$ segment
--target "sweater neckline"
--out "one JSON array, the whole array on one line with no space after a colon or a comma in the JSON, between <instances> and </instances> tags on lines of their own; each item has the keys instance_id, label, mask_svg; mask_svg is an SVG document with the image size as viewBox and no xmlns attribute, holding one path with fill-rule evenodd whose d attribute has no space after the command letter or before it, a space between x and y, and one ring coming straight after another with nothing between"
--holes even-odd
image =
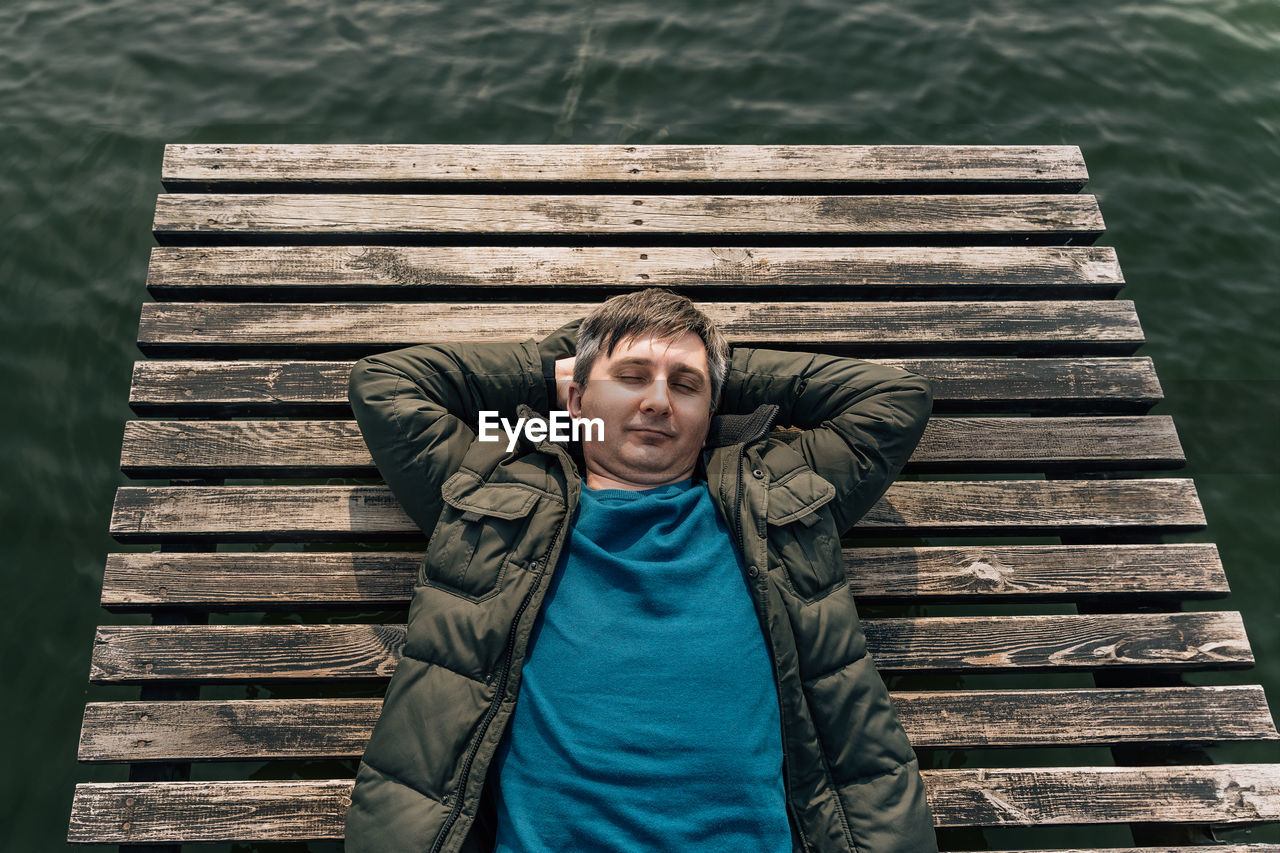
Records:
<instances>
[{"instance_id":1,"label":"sweater neckline","mask_svg":"<svg viewBox=\"0 0 1280 853\"><path fill-rule=\"evenodd\" d=\"M585 477L582 478L582 487L583 493L589 493L592 497L624 498L628 497L659 496L667 494L674 494L686 492L692 488L694 480L692 476L682 480L646 489L637 490L618 488L593 489L587 486Z\"/></svg>"}]
</instances>

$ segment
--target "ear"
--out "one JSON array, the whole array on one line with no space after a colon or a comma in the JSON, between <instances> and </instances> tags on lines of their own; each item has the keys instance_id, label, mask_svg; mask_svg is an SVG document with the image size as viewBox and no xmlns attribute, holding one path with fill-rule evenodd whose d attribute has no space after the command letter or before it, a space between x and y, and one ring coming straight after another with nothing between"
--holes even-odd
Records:
<instances>
[{"instance_id":1,"label":"ear","mask_svg":"<svg viewBox=\"0 0 1280 853\"><path fill-rule=\"evenodd\" d=\"M581 414L581 389L576 380L570 382L567 388L567 397L566 406L571 418L577 419Z\"/></svg>"}]
</instances>

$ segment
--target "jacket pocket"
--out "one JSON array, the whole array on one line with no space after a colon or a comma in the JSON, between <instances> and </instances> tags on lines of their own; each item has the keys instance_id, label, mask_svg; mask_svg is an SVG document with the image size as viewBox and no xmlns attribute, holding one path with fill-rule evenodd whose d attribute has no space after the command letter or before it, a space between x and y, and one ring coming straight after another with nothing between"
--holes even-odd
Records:
<instances>
[{"instance_id":1,"label":"jacket pocket","mask_svg":"<svg viewBox=\"0 0 1280 853\"><path fill-rule=\"evenodd\" d=\"M824 508L835 496L835 486L806 466L798 468L767 486L767 515L769 555L782 569L787 582L797 596L808 604L847 585L838 531L830 511Z\"/></svg>"},{"instance_id":2,"label":"jacket pocket","mask_svg":"<svg viewBox=\"0 0 1280 853\"><path fill-rule=\"evenodd\" d=\"M487 599L501 589L506 569L524 536L531 514L539 499L539 494L530 488L514 483L488 483L469 470L461 469L442 484L443 503L440 517L429 541L419 572L419 583L442 589L472 601Z\"/></svg>"}]
</instances>

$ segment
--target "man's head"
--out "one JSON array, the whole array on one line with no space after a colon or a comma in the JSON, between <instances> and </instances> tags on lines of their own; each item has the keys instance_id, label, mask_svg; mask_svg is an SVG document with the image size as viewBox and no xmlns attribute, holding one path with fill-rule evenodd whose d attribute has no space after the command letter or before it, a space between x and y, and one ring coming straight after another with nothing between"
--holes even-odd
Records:
<instances>
[{"instance_id":1,"label":"man's head","mask_svg":"<svg viewBox=\"0 0 1280 853\"><path fill-rule=\"evenodd\" d=\"M568 406L571 417L599 418L605 423L604 440L581 443L590 488L648 489L691 477L728 369L729 346L720 330L686 297L655 287L609 298L583 320L578 330L573 380L569 387Z\"/></svg>"}]
</instances>

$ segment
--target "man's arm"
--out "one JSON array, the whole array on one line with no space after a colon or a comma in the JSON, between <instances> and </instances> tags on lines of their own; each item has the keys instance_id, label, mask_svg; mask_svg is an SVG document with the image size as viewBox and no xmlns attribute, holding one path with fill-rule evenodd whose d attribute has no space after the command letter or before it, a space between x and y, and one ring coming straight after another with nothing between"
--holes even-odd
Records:
<instances>
[{"instance_id":1,"label":"man's arm","mask_svg":"<svg viewBox=\"0 0 1280 853\"><path fill-rule=\"evenodd\" d=\"M501 416L514 417L517 406L523 402L540 411L548 412L548 391L555 393L554 360L575 352L578 319L562 327L542 341L424 344L364 357L354 364L349 380L348 399L374 463L405 511L427 536L433 530L441 510L441 484L461 467L463 458L476 437L479 410L496 410Z\"/></svg>"},{"instance_id":2,"label":"man's arm","mask_svg":"<svg viewBox=\"0 0 1280 853\"><path fill-rule=\"evenodd\" d=\"M719 411L751 412L761 403L775 403L781 407L775 425L793 425L804 430L791 443L815 472L835 485L838 493L831 506L839 529L844 534L884 494L918 444L932 410L932 385L925 377L886 365L837 355L738 347L733 350Z\"/></svg>"}]
</instances>

